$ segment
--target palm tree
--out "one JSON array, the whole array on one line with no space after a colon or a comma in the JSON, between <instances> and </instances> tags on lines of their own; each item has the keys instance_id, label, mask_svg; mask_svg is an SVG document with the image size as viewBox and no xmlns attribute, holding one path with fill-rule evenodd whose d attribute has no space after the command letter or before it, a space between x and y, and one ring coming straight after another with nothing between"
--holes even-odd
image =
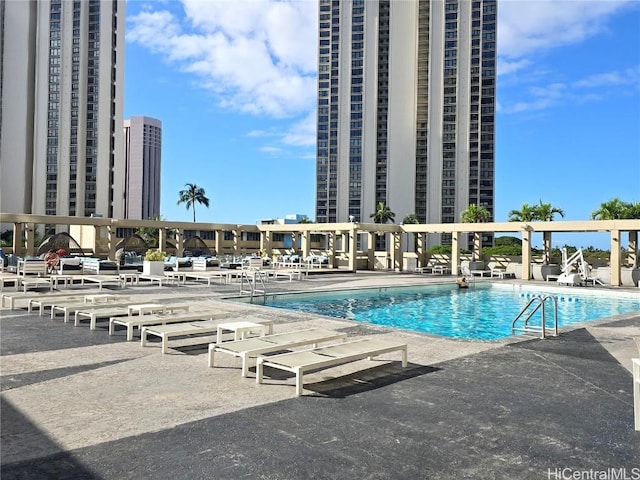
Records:
<instances>
[{"instance_id":1,"label":"palm tree","mask_svg":"<svg viewBox=\"0 0 640 480\"><path fill-rule=\"evenodd\" d=\"M461 214L461 221L464 223L482 223L487 222L491 219L491 215L486 207L474 204L470 204Z\"/></svg>"},{"instance_id":2,"label":"palm tree","mask_svg":"<svg viewBox=\"0 0 640 480\"><path fill-rule=\"evenodd\" d=\"M461 214L461 221L464 223L483 223L491 220L491 214L486 207L475 204L470 204ZM482 248L480 238L478 234L474 232L474 244L479 247L473 249L473 260L480 260L481 248Z\"/></svg>"},{"instance_id":3,"label":"palm tree","mask_svg":"<svg viewBox=\"0 0 640 480\"><path fill-rule=\"evenodd\" d=\"M416 215L412 213L405 216L402 222L404 224L419 224L419 222Z\"/></svg>"},{"instance_id":4,"label":"palm tree","mask_svg":"<svg viewBox=\"0 0 640 480\"><path fill-rule=\"evenodd\" d=\"M617 196L611 200L601 203L600 208L591 213L592 219L597 220L609 220L622 219L625 215L625 211L629 208L630 204L623 202Z\"/></svg>"},{"instance_id":5,"label":"palm tree","mask_svg":"<svg viewBox=\"0 0 640 480\"><path fill-rule=\"evenodd\" d=\"M195 224L196 220L195 204L198 203L202 204L208 208L209 206L209 199L205 196L205 192L203 188L199 187L194 184L188 183L184 185L188 188L179 192L179 199L177 202L178 205L182 203L186 203L186 210L193 208L193 221Z\"/></svg>"},{"instance_id":6,"label":"palm tree","mask_svg":"<svg viewBox=\"0 0 640 480\"><path fill-rule=\"evenodd\" d=\"M140 227L134 232L137 234L149 245L158 245L159 233L158 228L144 227ZM167 220L158 215L155 215L150 217L149 216L149 220L159 221L163 221Z\"/></svg>"},{"instance_id":7,"label":"palm tree","mask_svg":"<svg viewBox=\"0 0 640 480\"><path fill-rule=\"evenodd\" d=\"M537 220L542 221L553 221L553 217L556 213L562 217L564 217L564 213L563 209L557 207L553 207L550 203L543 203L541 199L539 205L535 207Z\"/></svg>"},{"instance_id":8,"label":"palm tree","mask_svg":"<svg viewBox=\"0 0 640 480\"><path fill-rule=\"evenodd\" d=\"M387 206L385 202L378 202L376 206L376 211L369 216L374 219L374 223L381 223L379 224L387 223L395 219L395 213L391 211L389 207Z\"/></svg>"},{"instance_id":9,"label":"palm tree","mask_svg":"<svg viewBox=\"0 0 640 480\"><path fill-rule=\"evenodd\" d=\"M640 219L640 202L636 202L634 203L630 203L626 204L624 213L623 218L626 219Z\"/></svg>"},{"instance_id":10,"label":"palm tree","mask_svg":"<svg viewBox=\"0 0 640 480\"><path fill-rule=\"evenodd\" d=\"M536 219L540 221L544 221L548 222L553 221L553 215L558 214L562 217L564 217L564 211L560 208L554 207L549 203L543 203L541 199L539 204L536 208ZM546 266L550 263L551 251L551 232L546 230L543 234L543 262Z\"/></svg>"},{"instance_id":11,"label":"palm tree","mask_svg":"<svg viewBox=\"0 0 640 480\"><path fill-rule=\"evenodd\" d=\"M509 217L508 221L513 222L527 222L536 220L536 206L531 206L527 203L524 203L520 210L511 210L509 213Z\"/></svg>"},{"instance_id":12,"label":"palm tree","mask_svg":"<svg viewBox=\"0 0 640 480\"><path fill-rule=\"evenodd\" d=\"M419 224L419 221L417 217L414 213L413 213L406 215L402 221L402 224L406 225L413 224ZM414 251L415 249L415 244L417 244L418 234L419 233L413 233L414 243ZM407 236L407 245L406 249L408 252L409 246L409 239Z\"/></svg>"},{"instance_id":13,"label":"palm tree","mask_svg":"<svg viewBox=\"0 0 640 480\"><path fill-rule=\"evenodd\" d=\"M306 216L305 216L298 222L301 224L308 224L315 223L311 220Z\"/></svg>"}]
</instances>

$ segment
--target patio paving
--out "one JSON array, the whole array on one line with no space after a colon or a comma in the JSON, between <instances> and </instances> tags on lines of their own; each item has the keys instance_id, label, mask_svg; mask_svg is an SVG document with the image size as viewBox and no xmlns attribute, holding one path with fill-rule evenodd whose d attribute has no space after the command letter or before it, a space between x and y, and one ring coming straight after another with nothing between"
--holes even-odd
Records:
<instances>
[{"instance_id":1,"label":"patio paving","mask_svg":"<svg viewBox=\"0 0 640 480\"><path fill-rule=\"evenodd\" d=\"M239 359L219 355L216 368L206 368L206 348L212 337L172 341L169 355L162 355L157 341L142 349L138 340L126 343L124 329L109 337L106 322L99 322L97 330L27 313L25 309L0 311L1 411L0 478L5 479L294 479L557 478L577 472L625 469L630 479L640 464L640 432L634 432L631 357L639 355L632 337L640 335L640 312L561 329L561 337L543 340L522 337L494 342L477 342L448 339L360 324L351 321L227 302L222 297L238 292L238 285L189 285L181 287L129 287L124 293L142 301L160 297L166 303L183 302L231 309L230 318L253 316L274 319L276 332L315 326L343 331L353 335L378 335L408 343L410 367L401 369L397 355L382 356L382 360L364 361L305 376L305 396L295 398L293 377L270 371L265 385L241 377ZM270 292L453 281L416 275L360 273L308 277L307 281L269 283Z\"/></svg>"}]
</instances>

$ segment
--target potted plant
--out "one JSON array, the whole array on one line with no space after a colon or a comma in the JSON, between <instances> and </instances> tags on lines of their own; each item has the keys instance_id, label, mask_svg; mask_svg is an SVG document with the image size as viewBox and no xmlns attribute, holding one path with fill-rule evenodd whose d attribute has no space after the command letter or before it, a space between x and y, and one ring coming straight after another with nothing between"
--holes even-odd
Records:
<instances>
[{"instance_id":1,"label":"potted plant","mask_svg":"<svg viewBox=\"0 0 640 480\"><path fill-rule=\"evenodd\" d=\"M166 255L166 253L158 249L154 250L147 250L143 262L143 269L142 273L145 275L164 275L164 262Z\"/></svg>"}]
</instances>

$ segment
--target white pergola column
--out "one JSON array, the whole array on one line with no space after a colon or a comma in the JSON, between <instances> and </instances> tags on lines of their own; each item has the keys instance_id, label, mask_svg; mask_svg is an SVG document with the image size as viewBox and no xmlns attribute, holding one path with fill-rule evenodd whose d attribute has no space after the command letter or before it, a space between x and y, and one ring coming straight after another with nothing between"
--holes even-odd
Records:
<instances>
[{"instance_id":1,"label":"white pergola column","mask_svg":"<svg viewBox=\"0 0 640 480\"><path fill-rule=\"evenodd\" d=\"M26 256L31 256L35 255L35 224L31 223L27 223L25 230L25 236Z\"/></svg>"},{"instance_id":2,"label":"white pergola column","mask_svg":"<svg viewBox=\"0 0 640 480\"><path fill-rule=\"evenodd\" d=\"M425 233L420 233L416 234L416 251L418 258L418 267L424 267L425 263Z\"/></svg>"},{"instance_id":3,"label":"white pergola column","mask_svg":"<svg viewBox=\"0 0 640 480\"><path fill-rule=\"evenodd\" d=\"M452 239L451 262L451 269L452 275L457 275L459 270L460 260L459 236L459 232L455 231L457 232L452 232Z\"/></svg>"},{"instance_id":4,"label":"white pergola column","mask_svg":"<svg viewBox=\"0 0 640 480\"><path fill-rule=\"evenodd\" d=\"M158 230L159 236L159 240L158 249L161 251L165 251L166 244L167 230L166 228L159 228Z\"/></svg>"},{"instance_id":5,"label":"white pergola column","mask_svg":"<svg viewBox=\"0 0 640 480\"><path fill-rule=\"evenodd\" d=\"M348 260L348 267L351 272L356 272L357 268L357 251L356 230L353 226L348 233L348 253L349 257Z\"/></svg>"},{"instance_id":6,"label":"white pergola column","mask_svg":"<svg viewBox=\"0 0 640 480\"><path fill-rule=\"evenodd\" d=\"M373 232L367 232L366 235L367 240L367 244L368 270L375 270L375 240L376 234Z\"/></svg>"},{"instance_id":7,"label":"white pergola column","mask_svg":"<svg viewBox=\"0 0 640 480\"><path fill-rule=\"evenodd\" d=\"M17 256L22 256L22 240L23 224L17 222L13 224L13 242L12 244L13 254Z\"/></svg>"},{"instance_id":8,"label":"white pergola column","mask_svg":"<svg viewBox=\"0 0 640 480\"><path fill-rule=\"evenodd\" d=\"M531 279L531 232L528 228L522 231L522 279L527 281Z\"/></svg>"},{"instance_id":9,"label":"white pergola column","mask_svg":"<svg viewBox=\"0 0 640 480\"><path fill-rule=\"evenodd\" d=\"M184 254L184 230L183 228L179 228L174 230L175 231L176 249L176 256L183 256Z\"/></svg>"},{"instance_id":10,"label":"white pergola column","mask_svg":"<svg viewBox=\"0 0 640 480\"><path fill-rule=\"evenodd\" d=\"M300 234L301 238L301 257L305 262L310 253L309 231L304 231Z\"/></svg>"},{"instance_id":11,"label":"white pergola column","mask_svg":"<svg viewBox=\"0 0 640 480\"><path fill-rule=\"evenodd\" d=\"M610 230L610 255L611 277L611 286L621 286L621 271L620 230Z\"/></svg>"}]
</instances>

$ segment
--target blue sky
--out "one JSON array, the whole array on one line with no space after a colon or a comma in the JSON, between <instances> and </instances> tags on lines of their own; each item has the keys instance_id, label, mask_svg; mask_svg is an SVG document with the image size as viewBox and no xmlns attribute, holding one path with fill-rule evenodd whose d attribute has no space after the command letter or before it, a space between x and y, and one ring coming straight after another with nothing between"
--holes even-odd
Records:
<instances>
[{"instance_id":1,"label":"blue sky","mask_svg":"<svg viewBox=\"0 0 640 480\"><path fill-rule=\"evenodd\" d=\"M297 212L314 218L315 183L316 1L233 0L127 1L125 116L144 115L160 119L163 124L163 150L161 216L169 220L192 220L192 213L176 203L185 182L203 187L211 201L210 208L196 206L197 221L248 224ZM566 220L584 220L603 202L617 196L625 201L640 201L640 3L636 0L535 0L499 0L498 48L499 66L496 142L496 221L507 221L509 211L541 200L564 210ZM552 243L609 248L608 235L556 235Z\"/></svg>"}]
</instances>

